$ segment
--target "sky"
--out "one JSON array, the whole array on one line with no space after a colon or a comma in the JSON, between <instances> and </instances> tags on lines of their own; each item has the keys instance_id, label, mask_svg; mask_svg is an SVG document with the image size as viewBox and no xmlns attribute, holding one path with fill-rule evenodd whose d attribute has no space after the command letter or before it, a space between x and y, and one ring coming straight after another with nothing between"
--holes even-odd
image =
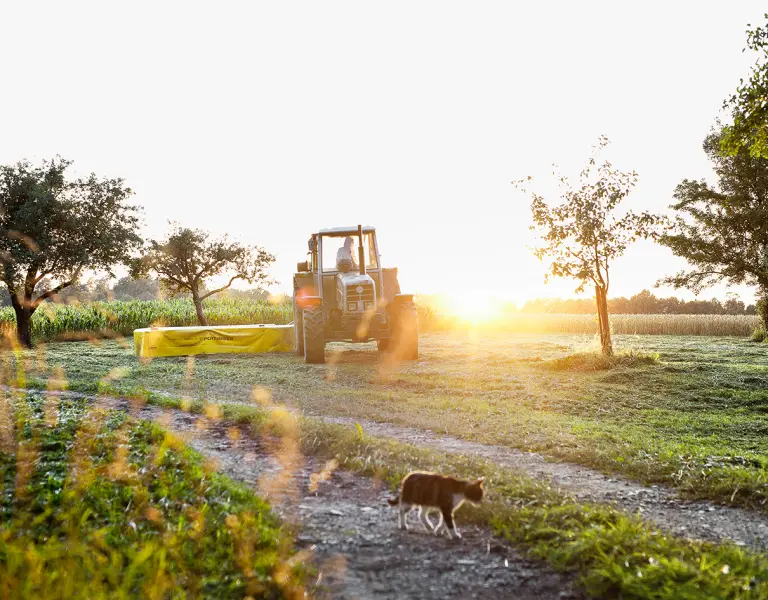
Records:
<instances>
[{"instance_id":1,"label":"sky","mask_svg":"<svg viewBox=\"0 0 768 600\"><path fill-rule=\"evenodd\" d=\"M65 2L7 2L0 6L0 165L61 155L74 160L76 172L124 178L144 210L144 234L161 238L172 221L264 247L275 255L273 292L289 292L295 263L305 259L308 234L321 228L362 223L377 226L383 266L398 266L403 292L473 295L521 302L530 297L570 297L576 284L567 280L543 284L544 265L531 255L530 199L510 183L528 175L553 203L552 164L575 178L601 134L612 140L605 155L619 169L639 172L639 183L625 205L636 210L666 211L676 185L684 178L712 180L712 169L700 145L721 112L722 102L748 73L754 57L743 53L747 23L760 24L766 6L760 2L440 2ZM686 265L668 250L643 241L613 265L610 296L634 294ZM720 286L703 292L705 299L734 292L751 301L752 289ZM692 298L693 294L661 288L654 293Z\"/></svg>"}]
</instances>

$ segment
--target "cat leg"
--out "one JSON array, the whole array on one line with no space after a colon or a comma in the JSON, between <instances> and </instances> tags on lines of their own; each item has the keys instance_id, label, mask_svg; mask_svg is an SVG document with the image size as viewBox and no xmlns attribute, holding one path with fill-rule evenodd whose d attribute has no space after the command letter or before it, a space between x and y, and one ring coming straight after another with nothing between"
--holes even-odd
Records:
<instances>
[{"instance_id":1,"label":"cat leg","mask_svg":"<svg viewBox=\"0 0 768 600\"><path fill-rule=\"evenodd\" d=\"M432 532L434 527L431 522L428 515L429 509L428 507L420 506L419 509L419 516L420 520L426 531Z\"/></svg>"},{"instance_id":2,"label":"cat leg","mask_svg":"<svg viewBox=\"0 0 768 600\"><path fill-rule=\"evenodd\" d=\"M436 536L438 536L442 534L445 529L445 525L442 513L439 515L439 519L438 522L433 531Z\"/></svg>"},{"instance_id":3,"label":"cat leg","mask_svg":"<svg viewBox=\"0 0 768 600\"><path fill-rule=\"evenodd\" d=\"M406 517L407 513L411 510L411 505L410 505L401 501L399 507L399 515L398 513L399 519L399 529L403 529L408 530L408 526L407 524Z\"/></svg>"},{"instance_id":4,"label":"cat leg","mask_svg":"<svg viewBox=\"0 0 768 600\"><path fill-rule=\"evenodd\" d=\"M453 518L453 507L445 505L441 507L444 526L448 535L449 539L454 539L454 535L457 539L462 537L456 529L455 524Z\"/></svg>"}]
</instances>

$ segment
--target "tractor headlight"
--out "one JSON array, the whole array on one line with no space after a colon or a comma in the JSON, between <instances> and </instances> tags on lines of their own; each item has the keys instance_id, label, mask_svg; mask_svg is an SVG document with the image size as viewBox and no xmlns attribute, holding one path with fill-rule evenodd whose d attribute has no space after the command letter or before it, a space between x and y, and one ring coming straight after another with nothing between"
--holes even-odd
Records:
<instances>
[{"instance_id":1,"label":"tractor headlight","mask_svg":"<svg viewBox=\"0 0 768 600\"><path fill-rule=\"evenodd\" d=\"M364 309L367 310L372 309L373 307L373 302L371 301L365 301L364 304Z\"/></svg>"},{"instance_id":2,"label":"tractor headlight","mask_svg":"<svg viewBox=\"0 0 768 600\"><path fill-rule=\"evenodd\" d=\"M353 302L352 303L348 303L347 307L348 311L355 311L357 308L357 304Z\"/></svg>"}]
</instances>

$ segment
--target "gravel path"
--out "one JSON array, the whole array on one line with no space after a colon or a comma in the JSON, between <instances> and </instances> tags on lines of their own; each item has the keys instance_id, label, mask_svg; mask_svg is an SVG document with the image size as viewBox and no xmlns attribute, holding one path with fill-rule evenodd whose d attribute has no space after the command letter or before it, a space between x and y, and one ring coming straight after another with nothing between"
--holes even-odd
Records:
<instances>
[{"instance_id":1,"label":"gravel path","mask_svg":"<svg viewBox=\"0 0 768 600\"><path fill-rule=\"evenodd\" d=\"M548 462L540 455L506 447L486 445L425 431L390 424L361 421L349 418L314 416L328 422L352 425L359 423L365 432L373 436L390 438L415 445L445 452L481 457L500 465L523 471L533 478L550 480L553 487L573 496L581 501L607 503L631 513L638 513L664 530L689 538L719 542L727 540L760 550L768 549L768 514L720 505L705 501L690 502L680 499L674 490L657 486L648 486L632 481L607 476L597 471L576 464Z\"/></svg>"},{"instance_id":2,"label":"gravel path","mask_svg":"<svg viewBox=\"0 0 768 600\"><path fill-rule=\"evenodd\" d=\"M461 598L495 599L513 597L517 600L575 600L583 597L573 586L571 577L553 571L541 562L526 559L486 528L461 525L461 511L456 521L464 538L454 541L425 534L416 524L416 516L411 514L412 531L398 531L396 513L385 501L392 494L373 479L330 468L316 457L287 456L265 441L253 438L247 427L234 426L177 410L165 410L151 406L137 407L128 401L114 398L99 398L99 405L124 410L139 418L154 420L185 439L188 444L216 463L219 471L267 496L283 519L299 525L298 548L309 551L308 558L318 569L318 579L312 587L314 597L339 599L398 598L428 599ZM313 492L313 479L319 484Z\"/></svg>"}]
</instances>

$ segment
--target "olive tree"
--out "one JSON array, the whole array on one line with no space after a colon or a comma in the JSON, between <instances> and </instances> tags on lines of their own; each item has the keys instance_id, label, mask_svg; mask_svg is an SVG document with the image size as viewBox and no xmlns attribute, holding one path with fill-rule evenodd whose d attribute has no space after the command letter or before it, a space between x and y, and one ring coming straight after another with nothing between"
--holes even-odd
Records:
<instances>
[{"instance_id":1,"label":"olive tree","mask_svg":"<svg viewBox=\"0 0 768 600\"><path fill-rule=\"evenodd\" d=\"M208 325L201 302L210 296L228 289L237 279L264 285L271 283L266 272L269 265L275 261L274 256L259 247L248 247L229 240L226 236L212 240L209 234L201 230L186 228L175 225L169 235L163 240L150 240L141 257L133 259L130 265L131 276L135 278L147 277L151 273L155 273L164 289L173 295L189 293L194 303L199 324ZM227 284L208 291L206 283L218 276L230 277Z\"/></svg>"},{"instance_id":2,"label":"olive tree","mask_svg":"<svg viewBox=\"0 0 768 600\"><path fill-rule=\"evenodd\" d=\"M560 175L561 195L560 204L550 205L542 195L531 191L532 230L538 233L539 244L533 251L537 258L550 261L544 281L552 277L565 277L577 280L576 292L581 293L588 284L594 287L602 352L609 357L613 354L607 299L610 282L610 268L612 261L623 254L631 243L638 239L654 236L662 217L645 212L637 214L630 211L618 216L617 208L637 184L637 175L634 171L627 173L617 170L608 162L597 165L596 154L608 144L607 138L601 137L590 160L580 175L580 186L574 190L566 177ZM527 192L524 182L531 181L530 176L527 180L512 182Z\"/></svg>"},{"instance_id":3,"label":"olive tree","mask_svg":"<svg viewBox=\"0 0 768 600\"><path fill-rule=\"evenodd\" d=\"M36 166L27 161L0 167L0 279L7 287L16 318L18 341L29 348L32 344L30 327L32 315L41 304L77 282L81 273L90 270L110 270L113 265L126 261L142 241L138 233L139 209L127 202L132 193L122 179L99 178L94 174L82 178L68 179L67 174L71 161L58 157Z\"/></svg>"}]
</instances>

